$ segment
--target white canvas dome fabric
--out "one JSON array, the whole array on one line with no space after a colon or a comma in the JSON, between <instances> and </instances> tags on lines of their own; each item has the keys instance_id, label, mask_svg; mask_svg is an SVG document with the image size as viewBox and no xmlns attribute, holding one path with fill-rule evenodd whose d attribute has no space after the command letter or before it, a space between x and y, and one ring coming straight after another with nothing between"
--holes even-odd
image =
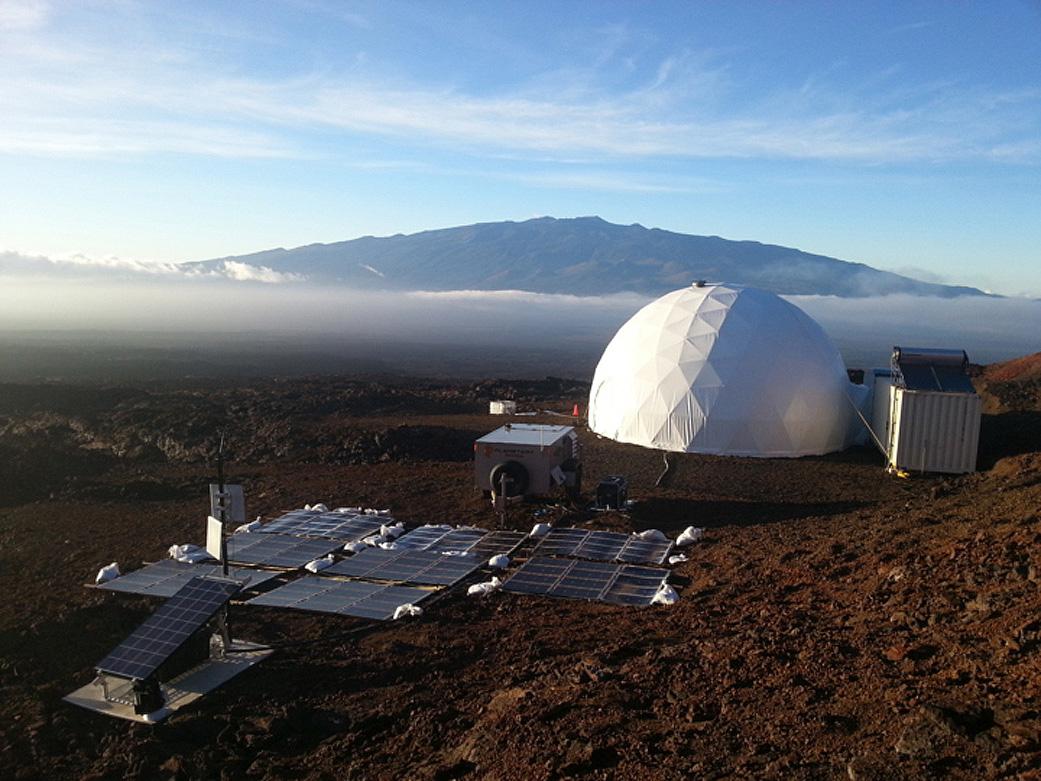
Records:
<instances>
[{"instance_id":1,"label":"white canvas dome fabric","mask_svg":"<svg viewBox=\"0 0 1041 781\"><path fill-rule=\"evenodd\" d=\"M844 449L856 435L855 416L850 400L855 395L840 354L820 326L800 309L776 295L762 290L722 284L676 290L645 306L620 328L605 350L594 374L588 411L590 429L610 439L662 450L739 456L784 457L817 455Z\"/></svg>"}]
</instances>

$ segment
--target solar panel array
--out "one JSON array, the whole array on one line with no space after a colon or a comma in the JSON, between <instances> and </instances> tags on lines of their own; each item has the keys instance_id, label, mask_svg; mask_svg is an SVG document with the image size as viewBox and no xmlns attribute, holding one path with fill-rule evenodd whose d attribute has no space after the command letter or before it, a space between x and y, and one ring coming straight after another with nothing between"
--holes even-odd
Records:
<instances>
[{"instance_id":1,"label":"solar panel array","mask_svg":"<svg viewBox=\"0 0 1041 781\"><path fill-rule=\"evenodd\" d=\"M166 559L146 566L99 585L100 588L112 591L167 598L172 596L194 577L223 577L221 565L205 564L192 564ZM229 567L228 577L233 580L245 583L245 588L253 588L277 576L277 572L235 567Z\"/></svg>"},{"instance_id":2,"label":"solar panel array","mask_svg":"<svg viewBox=\"0 0 1041 781\"><path fill-rule=\"evenodd\" d=\"M474 572L483 562L473 555L448 555L434 551L407 549L386 550L381 548L370 548L321 571L321 575L335 575L358 578L430 585L451 586Z\"/></svg>"},{"instance_id":3,"label":"solar panel array","mask_svg":"<svg viewBox=\"0 0 1041 781\"><path fill-rule=\"evenodd\" d=\"M386 585L356 581L344 581L314 576L306 576L250 600L247 604L321 612L379 620L390 620L398 607L407 604L417 604L435 592L429 590L405 586Z\"/></svg>"},{"instance_id":4,"label":"solar panel array","mask_svg":"<svg viewBox=\"0 0 1041 781\"><path fill-rule=\"evenodd\" d=\"M603 561L616 561L634 563L662 564L672 546L672 542L668 540L660 541L643 540L637 536L613 532L597 531L575 528L560 528L551 530L536 547L533 553L539 556L565 556Z\"/></svg>"},{"instance_id":5,"label":"solar panel array","mask_svg":"<svg viewBox=\"0 0 1041 781\"><path fill-rule=\"evenodd\" d=\"M628 605L649 605L669 574L667 570L654 568L589 561L535 557L526 561L503 586L504 590L515 593L597 601Z\"/></svg>"},{"instance_id":6,"label":"solar panel array","mask_svg":"<svg viewBox=\"0 0 1041 781\"><path fill-rule=\"evenodd\" d=\"M422 550L466 552L475 554L479 558L486 559L498 554L510 554L523 542L527 535L523 532L505 530L488 532L487 530L474 528L453 528L449 526L436 526L428 525L412 530L396 540L396 544L400 547Z\"/></svg>"},{"instance_id":7,"label":"solar panel array","mask_svg":"<svg viewBox=\"0 0 1041 781\"><path fill-rule=\"evenodd\" d=\"M393 523L393 519L386 516L374 516L361 513L323 512L307 510L295 510L280 517L261 527L259 532L308 537L321 537L338 540L345 542L356 541L377 532L384 523Z\"/></svg>"},{"instance_id":8,"label":"solar panel array","mask_svg":"<svg viewBox=\"0 0 1041 781\"><path fill-rule=\"evenodd\" d=\"M240 588L239 584L231 581L194 577L165 602L121 644L95 666L98 671L135 680L148 678L225 604Z\"/></svg>"},{"instance_id":9,"label":"solar panel array","mask_svg":"<svg viewBox=\"0 0 1041 781\"><path fill-rule=\"evenodd\" d=\"M238 563L259 566L290 569L300 568L309 562L338 550L342 546L340 541L324 539L310 539L278 534L249 534L243 533L232 535L226 539L228 560Z\"/></svg>"}]
</instances>

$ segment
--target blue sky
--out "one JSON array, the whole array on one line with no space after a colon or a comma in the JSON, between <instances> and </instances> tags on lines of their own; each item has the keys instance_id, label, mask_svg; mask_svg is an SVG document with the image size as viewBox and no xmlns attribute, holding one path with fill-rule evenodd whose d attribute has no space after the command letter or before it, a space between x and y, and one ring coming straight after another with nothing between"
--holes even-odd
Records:
<instances>
[{"instance_id":1,"label":"blue sky","mask_svg":"<svg viewBox=\"0 0 1041 781\"><path fill-rule=\"evenodd\" d=\"M970 284L1007 294L1041 296L1041 6L1038 2L936 3L421 3L343 3L300 0L262 3L0 0L0 251L133 262L171 262L485 221L597 214L613 222L782 244L934 280Z\"/></svg>"}]
</instances>

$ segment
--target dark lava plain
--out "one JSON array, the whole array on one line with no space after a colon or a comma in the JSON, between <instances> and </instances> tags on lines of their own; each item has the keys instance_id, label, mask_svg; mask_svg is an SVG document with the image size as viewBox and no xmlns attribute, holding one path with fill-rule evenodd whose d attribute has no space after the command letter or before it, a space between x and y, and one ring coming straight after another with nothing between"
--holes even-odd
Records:
<instances>
[{"instance_id":1,"label":"dark lava plain","mask_svg":"<svg viewBox=\"0 0 1041 781\"><path fill-rule=\"evenodd\" d=\"M431 605L421 617L350 635L360 621L245 607L233 611L235 635L254 641L289 644L264 663L156 727L132 725L63 704L60 697L91 679L93 665L156 606L148 600L84 588L100 566L116 559L125 571L164 556L171 543L203 541L215 431L225 425L232 447L229 477L246 486L248 513L268 518L308 502L387 507L402 521L495 524L494 514L472 486L472 440L503 421L485 414L488 398L516 397L522 408L567 412L588 393L584 383L560 380L470 383L315 378L280 381L171 382L118 386L0 385L0 778L504 779L587 778L969 779L1031 777L1041 769L1041 431L1036 398L989 405L979 474L953 478L888 476L872 449L789 461L680 456L660 488L661 454L600 439L582 429L587 493L600 475L626 474L636 506L630 514L593 515L552 503L515 508L508 524L525 530L542 518L621 530L655 527L674 535L689 524L707 527L706 537L674 571L677 605L640 609L503 594L479 600L457 592Z\"/></svg>"}]
</instances>

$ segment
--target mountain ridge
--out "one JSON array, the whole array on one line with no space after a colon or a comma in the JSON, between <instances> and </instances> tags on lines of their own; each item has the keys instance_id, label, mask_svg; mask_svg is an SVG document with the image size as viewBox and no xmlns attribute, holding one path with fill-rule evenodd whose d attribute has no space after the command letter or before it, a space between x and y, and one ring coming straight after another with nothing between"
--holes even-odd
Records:
<instances>
[{"instance_id":1,"label":"mountain ridge","mask_svg":"<svg viewBox=\"0 0 1041 781\"><path fill-rule=\"evenodd\" d=\"M369 235L335 243L315 243L289 249L280 247L248 254L195 262L184 265L217 271L227 262L264 266L278 272L300 275L313 282L383 290L523 290L532 292L595 295L625 292L658 295L700 279L750 285L789 295L829 295L855 297L900 293L941 297L989 295L977 288L925 282L863 264L753 240L733 240L714 235L703 236L645 227L639 224L618 225L593 216L561 219L544 216L527 220L480 223L381 237Z\"/></svg>"}]
</instances>

